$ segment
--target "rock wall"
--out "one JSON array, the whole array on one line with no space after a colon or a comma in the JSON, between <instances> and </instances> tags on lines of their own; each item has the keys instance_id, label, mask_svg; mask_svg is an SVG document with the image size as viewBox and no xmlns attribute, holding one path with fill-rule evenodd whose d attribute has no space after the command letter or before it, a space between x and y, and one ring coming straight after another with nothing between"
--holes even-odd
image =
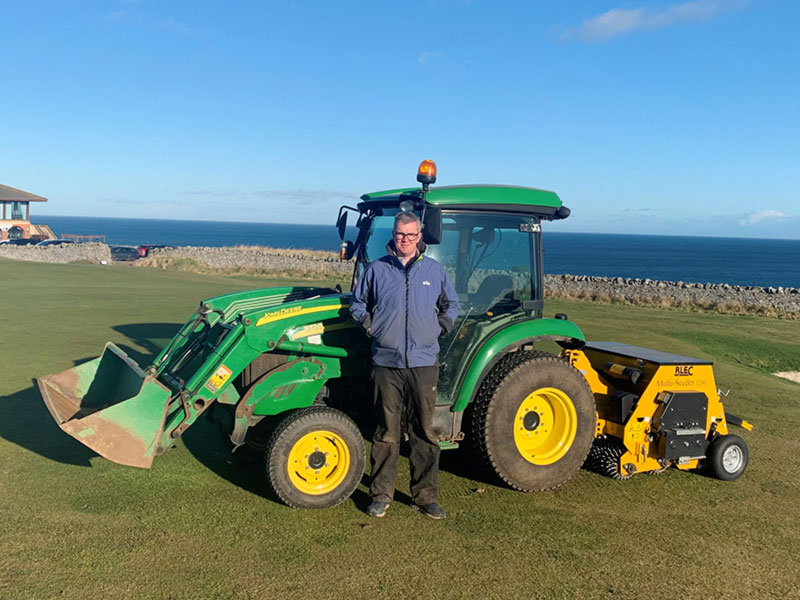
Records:
<instances>
[{"instance_id":1,"label":"rock wall","mask_svg":"<svg viewBox=\"0 0 800 600\"><path fill-rule=\"evenodd\" d=\"M545 275L545 289L548 296L611 302L623 302L640 305L690 308L695 307L715 310L728 313L751 313L800 318L800 290L796 288L744 286L724 284L675 282L635 278L567 275Z\"/></svg>"},{"instance_id":2,"label":"rock wall","mask_svg":"<svg viewBox=\"0 0 800 600\"><path fill-rule=\"evenodd\" d=\"M727 313L747 313L800 319L800 289L791 287L763 287L722 284L677 282L616 277L602 277L566 274L545 276L546 297L649 306L712 310ZM353 271L353 261L341 262L334 252L276 249L263 247L181 247L152 252L150 257L137 261L135 265L198 271L208 270L224 273L245 273L298 278L335 278L348 281ZM73 262L110 263L110 252L106 244L81 244L50 247L0 245L0 257L39 262L68 263Z\"/></svg>"},{"instance_id":3,"label":"rock wall","mask_svg":"<svg viewBox=\"0 0 800 600\"><path fill-rule=\"evenodd\" d=\"M111 262L110 248L105 244L99 243L87 243L85 244L67 244L59 246L19 246L4 244L0 244L0 258L37 262L60 263L86 262L93 263Z\"/></svg>"},{"instance_id":4,"label":"rock wall","mask_svg":"<svg viewBox=\"0 0 800 600\"><path fill-rule=\"evenodd\" d=\"M248 272L303 277L350 277L353 271L353 261L340 262L337 253L320 251L280 249L264 247L181 247L177 248L153 251L148 258L137 263L142 266L152 266L166 268L188 264L184 261L199 263L217 271L237 273Z\"/></svg>"}]
</instances>

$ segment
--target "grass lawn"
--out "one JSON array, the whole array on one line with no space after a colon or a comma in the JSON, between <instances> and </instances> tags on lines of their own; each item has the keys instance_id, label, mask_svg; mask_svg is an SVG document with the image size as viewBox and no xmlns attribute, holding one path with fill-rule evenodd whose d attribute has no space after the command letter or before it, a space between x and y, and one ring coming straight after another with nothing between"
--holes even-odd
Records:
<instances>
[{"instance_id":1,"label":"grass lawn","mask_svg":"<svg viewBox=\"0 0 800 600\"><path fill-rule=\"evenodd\" d=\"M754 422L754 432L739 432L750 446L751 466L739 481L728 483L677 470L618 482L582 470L559 491L525 495L474 478L470 462L456 451L442 453L441 500L449 515L443 523L426 519L399 500L383 520L370 519L362 512L368 501L363 483L352 498L336 508L319 511L293 511L270 498L260 470L231 459L214 429L202 419L149 470L120 466L99 457L56 427L34 386L33 378L65 369L100 353L106 340L115 342L144 364L207 297L233 290L275 284L264 280L113 266L32 264L0 260L0 569L0 599L67 598L250 599L275 598L800 598L796 563L800 552L800 385L771 376L772 371L800 371L800 322L761 318L548 300L545 313L566 312L592 340L614 340L714 360L718 386L727 391L726 410ZM402 459L397 489L407 493L408 464Z\"/></svg>"}]
</instances>

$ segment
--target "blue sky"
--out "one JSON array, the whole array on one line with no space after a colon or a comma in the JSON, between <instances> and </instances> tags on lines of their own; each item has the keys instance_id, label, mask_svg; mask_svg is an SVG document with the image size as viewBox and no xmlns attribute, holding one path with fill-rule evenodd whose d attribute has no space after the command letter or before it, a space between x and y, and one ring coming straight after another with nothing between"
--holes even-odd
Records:
<instances>
[{"instance_id":1,"label":"blue sky","mask_svg":"<svg viewBox=\"0 0 800 600\"><path fill-rule=\"evenodd\" d=\"M203 219L332 224L338 206L367 191L412 185L419 160L432 157L439 165L439 184L507 183L555 190L574 214L555 226L553 230L800 238L800 37L797 33L800 3L788 0L702 0L671 2L577 0L565 2L437 0L398 2L223 2L140 0L29 2L0 2L0 183L49 197L47 206L34 206L35 214Z\"/></svg>"}]
</instances>

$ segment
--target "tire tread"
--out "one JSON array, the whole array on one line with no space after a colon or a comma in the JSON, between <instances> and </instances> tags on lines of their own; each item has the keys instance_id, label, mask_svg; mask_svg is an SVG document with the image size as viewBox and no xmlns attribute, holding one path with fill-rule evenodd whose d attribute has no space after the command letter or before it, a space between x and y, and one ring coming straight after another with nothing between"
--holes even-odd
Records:
<instances>
[{"instance_id":1,"label":"tire tread","mask_svg":"<svg viewBox=\"0 0 800 600\"><path fill-rule=\"evenodd\" d=\"M281 421L273 431L265 450L265 468L268 482L271 489L282 502L293 508L309 508L281 486L276 484L280 479L281 474L279 470L283 468L282 462L271 459L279 445L285 442L284 436L289 429L302 428L307 425L322 427L327 426L318 422L325 415L330 423L339 423L343 429L351 429L351 433L358 436L359 444L355 451L351 448L351 461L357 466L361 463L361 469L357 471L352 481L340 490L334 490L342 496L336 498L333 502L320 507L326 508L338 505L349 497L360 482L365 460L365 452L361 434L356 425L349 417L340 411L326 406L314 406L294 411ZM346 489L346 493L341 492Z\"/></svg>"},{"instance_id":2,"label":"tire tread","mask_svg":"<svg viewBox=\"0 0 800 600\"><path fill-rule=\"evenodd\" d=\"M550 491L560 487L569 480L574 473L559 483L551 486L539 487L529 487L520 485L511 478L499 462L487 432L488 421L497 405L495 398L498 390L504 381L522 371L533 367L530 363L563 364L564 359L546 352L520 350L506 355L500 359L483 381L476 396L471 427L471 435L476 452L480 461L505 484L513 489L526 492L535 491ZM591 441L581 453L579 464L583 464L591 448ZM591 390L582 375L570 365L580 379L591 394Z\"/></svg>"}]
</instances>

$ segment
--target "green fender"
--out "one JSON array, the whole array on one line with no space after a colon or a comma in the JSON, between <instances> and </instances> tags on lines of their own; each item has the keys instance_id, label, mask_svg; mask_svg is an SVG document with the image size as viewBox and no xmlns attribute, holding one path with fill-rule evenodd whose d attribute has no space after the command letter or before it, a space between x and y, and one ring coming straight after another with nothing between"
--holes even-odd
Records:
<instances>
[{"instance_id":1,"label":"green fender","mask_svg":"<svg viewBox=\"0 0 800 600\"><path fill-rule=\"evenodd\" d=\"M536 340L545 340L564 341L577 339L585 343L585 337L579 327L570 321L557 319L534 319L511 325L495 333L484 342L472 359L457 395L452 411L457 412L463 411L472 399L485 375L504 354L521 345Z\"/></svg>"},{"instance_id":2,"label":"green fender","mask_svg":"<svg viewBox=\"0 0 800 600\"><path fill-rule=\"evenodd\" d=\"M251 425L251 419L255 416L272 416L294 409L312 406L320 390L328 379L341 376L340 361L335 358L315 356L297 358L268 372L237 402L234 415L234 424L231 440L237 445L243 444L247 430Z\"/></svg>"},{"instance_id":3,"label":"green fender","mask_svg":"<svg viewBox=\"0 0 800 600\"><path fill-rule=\"evenodd\" d=\"M333 358L313 356L297 359L273 370L250 392L254 401L253 415L276 415L289 410L311 406L320 390L327 380L341 376L340 361Z\"/></svg>"}]
</instances>

